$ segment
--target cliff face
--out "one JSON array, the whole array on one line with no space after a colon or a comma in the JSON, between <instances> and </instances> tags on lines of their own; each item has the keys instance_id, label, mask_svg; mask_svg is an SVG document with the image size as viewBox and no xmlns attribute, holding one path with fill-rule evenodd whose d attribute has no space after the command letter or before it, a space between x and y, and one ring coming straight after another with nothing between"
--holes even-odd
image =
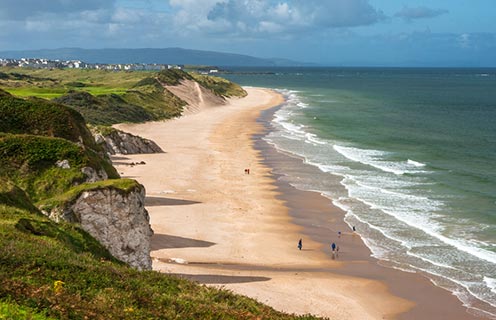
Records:
<instances>
[{"instance_id":1,"label":"cliff face","mask_svg":"<svg viewBox=\"0 0 496 320\"><path fill-rule=\"evenodd\" d=\"M111 155L118 154L134 154L157 153L164 152L154 141L140 137L115 129L111 129L111 131L106 133L98 132L94 132L94 136L97 144L101 145L106 152Z\"/></svg>"},{"instance_id":2,"label":"cliff face","mask_svg":"<svg viewBox=\"0 0 496 320\"><path fill-rule=\"evenodd\" d=\"M50 218L57 221L63 220L80 224L82 228L100 242L115 257L140 270L151 270L150 245L150 239L153 233L149 223L149 215L144 207L145 191L143 186L138 185L129 191L111 187L100 188L83 191L73 200L53 209L49 214Z\"/></svg>"}]
</instances>

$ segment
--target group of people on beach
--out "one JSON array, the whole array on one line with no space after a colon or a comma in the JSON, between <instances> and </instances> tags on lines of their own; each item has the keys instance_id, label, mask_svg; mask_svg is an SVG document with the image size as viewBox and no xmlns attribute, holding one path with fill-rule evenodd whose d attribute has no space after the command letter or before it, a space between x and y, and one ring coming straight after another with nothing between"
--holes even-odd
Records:
<instances>
[{"instance_id":1,"label":"group of people on beach","mask_svg":"<svg viewBox=\"0 0 496 320\"><path fill-rule=\"evenodd\" d=\"M339 250L339 245L338 245L334 242L332 242L330 246L332 253L332 257L333 259L338 256ZM297 246L299 250L302 250L302 239L300 238L298 242ZM357 227L353 226L352 227L353 232L356 232L356 228ZM341 236L341 231L338 231L338 238L342 237Z\"/></svg>"}]
</instances>

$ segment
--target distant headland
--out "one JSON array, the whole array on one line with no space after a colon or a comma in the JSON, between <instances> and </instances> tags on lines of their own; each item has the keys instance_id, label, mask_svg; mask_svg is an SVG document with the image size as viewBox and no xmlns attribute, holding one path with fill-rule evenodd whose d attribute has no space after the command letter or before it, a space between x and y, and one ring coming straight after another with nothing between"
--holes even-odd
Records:
<instances>
[{"instance_id":1,"label":"distant headland","mask_svg":"<svg viewBox=\"0 0 496 320\"><path fill-rule=\"evenodd\" d=\"M273 58L260 58L246 55L208 51L195 50L179 48L152 48L130 49L93 49L71 48L62 48L58 49L25 50L21 51L0 51L0 58L8 59L35 58L42 58L50 60L77 60L92 64L100 63L103 64L163 64L186 65L203 65L228 66L253 67L290 66L312 66L312 64L285 59Z\"/></svg>"}]
</instances>

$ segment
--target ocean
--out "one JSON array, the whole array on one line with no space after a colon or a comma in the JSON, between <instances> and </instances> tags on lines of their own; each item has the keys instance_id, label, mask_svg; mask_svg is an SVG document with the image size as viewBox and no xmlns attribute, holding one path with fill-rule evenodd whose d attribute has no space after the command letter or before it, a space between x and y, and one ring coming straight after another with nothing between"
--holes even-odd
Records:
<instances>
[{"instance_id":1,"label":"ocean","mask_svg":"<svg viewBox=\"0 0 496 320\"><path fill-rule=\"evenodd\" d=\"M280 151L302 158L304 162L318 168L319 175L295 174L294 170L282 173L287 181L298 189L316 191L329 198L332 203L346 212L345 220L350 227L355 226L372 253L383 265L409 272L418 272L428 277L434 284L450 291L475 312L496 320L496 69L334 68L262 68L258 69L235 69L237 73L221 75L242 85L274 88L286 97L286 102L275 114L270 132L263 138Z\"/></svg>"}]
</instances>

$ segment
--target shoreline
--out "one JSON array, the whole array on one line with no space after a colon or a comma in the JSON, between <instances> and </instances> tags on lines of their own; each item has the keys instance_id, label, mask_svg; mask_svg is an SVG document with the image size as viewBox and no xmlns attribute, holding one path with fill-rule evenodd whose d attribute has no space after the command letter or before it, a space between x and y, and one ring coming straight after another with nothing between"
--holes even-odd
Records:
<instances>
[{"instance_id":1,"label":"shoreline","mask_svg":"<svg viewBox=\"0 0 496 320\"><path fill-rule=\"evenodd\" d=\"M394 287L399 278L390 275L403 272L379 266L361 240L344 233L350 227L338 226L343 232L342 239L351 238L350 245L344 245L337 260L330 259L327 234L311 229L318 219L332 219L317 224L344 224L344 213L333 209L332 215L323 215L332 205L331 201L317 193L297 190L280 182L266 158L272 152L284 156L273 149L256 150L257 138L265 130L260 122L260 112L280 105L282 96L269 89L249 88L249 97L230 101L230 105L216 107L170 121L141 124L123 124L119 128L155 141L165 150L165 154L123 156L119 158L120 165L115 165L123 176L136 179L147 188L147 206L155 234L152 240L152 256L154 260L154 270L175 274L211 285L220 286L256 299L282 311L301 314L309 313L332 318L367 319L411 319L428 318L420 307L431 300L431 304L447 304L452 313L437 314L437 318L453 314L449 319L472 319L455 297L430 283L427 279L417 275L411 281L420 283L414 299L406 298L410 285L406 288ZM127 162L146 160L146 165L133 167L123 165ZM440 298L442 293L424 294L432 288L442 290L446 299ZM303 251L295 249L299 237L303 238ZM275 161L298 161L286 156ZM244 168L251 168L250 175L243 174ZM377 274L368 270L382 268ZM296 205L303 204L305 211Z\"/></svg>"},{"instance_id":2,"label":"shoreline","mask_svg":"<svg viewBox=\"0 0 496 320\"><path fill-rule=\"evenodd\" d=\"M470 313L458 298L449 291L435 285L424 275L417 273L411 273L381 265L381 260L371 256L371 252L360 235L354 232L344 220L346 212L334 205L331 200L318 192L301 190L280 179L283 173L274 173L275 183L280 191L279 199L283 200L288 207L292 222L302 227L302 232L322 245L318 249L324 251L330 259L334 259L328 244L335 242L342 245L339 255L336 259L345 262L345 266L331 271L339 274L377 280L385 283L390 291L397 296L406 299L415 303L412 309L398 315L397 319L407 320L424 319L483 319ZM261 139L271 128L271 119L279 107L270 109L263 111L258 121L264 125L266 133L261 133L254 137L255 146L264 156L263 163L277 172L284 171L280 164L291 162L294 166L304 170L309 170L317 175L321 173L318 168L305 164L303 159L293 155L286 154ZM341 237L337 234L341 230Z\"/></svg>"}]
</instances>

